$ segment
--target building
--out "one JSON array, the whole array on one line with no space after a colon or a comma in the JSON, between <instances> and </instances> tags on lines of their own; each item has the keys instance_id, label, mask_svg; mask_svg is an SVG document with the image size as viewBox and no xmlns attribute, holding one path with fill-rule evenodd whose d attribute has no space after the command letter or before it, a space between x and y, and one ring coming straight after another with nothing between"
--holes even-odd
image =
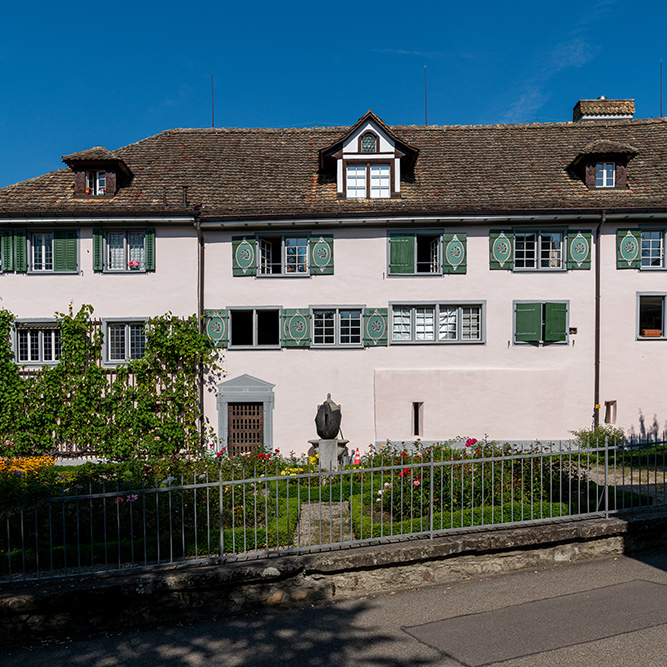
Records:
<instances>
[{"instance_id":1,"label":"building","mask_svg":"<svg viewBox=\"0 0 667 667\"><path fill-rule=\"evenodd\" d=\"M0 190L1 304L19 316L15 338L17 364L56 363L58 334L49 318L69 304L91 303L104 322L106 363L115 364L142 353L142 320L151 315L205 313L206 331L224 351L225 378L205 399L205 410L224 444L236 451L256 442L302 453L315 433L313 417L329 391L343 409L343 433L356 448L375 442L488 435L499 439L568 438L570 429L589 427L597 419L645 436L663 431L667 417L667 337L665 330L667 199L667 122L663 119L634 119L634 101L601 99L578 101L572 122L522 125L389 127L370 111L350 127L294 129L173 129L111 152L100 147L62 157L66 168Z\"/></svg>"}]
</instances>

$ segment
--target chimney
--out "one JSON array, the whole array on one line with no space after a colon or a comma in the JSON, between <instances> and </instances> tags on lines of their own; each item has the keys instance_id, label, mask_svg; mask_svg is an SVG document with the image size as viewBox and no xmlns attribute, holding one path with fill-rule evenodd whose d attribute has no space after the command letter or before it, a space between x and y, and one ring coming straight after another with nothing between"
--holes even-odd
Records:
<instances>
[{"instance_id":1,"label":"chimney","mask_svg":"<svg viewBox=\"0 0 667 667\"><path fill-rule=\"evenodd\" d=\"M608 99L604 96L600 96L598 99L590 100L579 100L573 110L573 122L590 121L628 119L632 119L635 111L634 99Z\"/></svg>"}]
</instances>

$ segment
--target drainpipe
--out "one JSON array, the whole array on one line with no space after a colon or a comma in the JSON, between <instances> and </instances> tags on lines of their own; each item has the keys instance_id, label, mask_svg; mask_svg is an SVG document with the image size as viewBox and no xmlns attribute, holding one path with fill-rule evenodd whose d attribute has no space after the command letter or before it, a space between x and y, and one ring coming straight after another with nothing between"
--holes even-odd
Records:
<instances>
[{"instance_id":1,"label":"drainpipe","mask_svg":"<svg viewBox=\"0 0 667 667\"><path fill-rule=\"evenodd\" d=\"M601 229L606 221L606 211L602 210L600 216L600 220L596 228L595 237L596 250L595 257L595 341L594 398L593 427L599 426L600 400L600 334L601 330L600 319L601 279L601 258L600 245Z\"/></svg>"},{"instance_id":2,"label":"drainpipe","mask_svg":"<svg viewBox=\"0 0 667 667\"><path fill-rule=\"evenodd\" d=\"M194 224L198 240L198 247L197 268L198 276L197 299L197 309L198 329L200 334L203 333L204 291L204 266L205 250L204 238L201 226L201 204L195 207L195 213ZM200 362L198 373L199 395L199 403L202 414L204 410L204 367ZM200 432L202 439L205 435L204 424L204 420L202 419L200 425Z\"/></svg>"}]
</instances>

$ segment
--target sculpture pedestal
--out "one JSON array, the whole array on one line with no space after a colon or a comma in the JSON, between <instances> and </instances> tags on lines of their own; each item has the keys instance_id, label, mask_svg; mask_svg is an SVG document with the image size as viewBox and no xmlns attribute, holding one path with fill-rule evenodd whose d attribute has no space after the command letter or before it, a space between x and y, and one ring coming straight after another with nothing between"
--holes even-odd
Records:
<instances>
[{"instance_id":1,"label":"sculpture pedestal","mask_svg":"<svg viewBox=\"0 0 667 667\"><path fill-rule=\"evenodd\" d=\"M346 446L349 440L331 439L320 439L316 440L310 440L309 442L319 455L319 463L320 471L324 473L331 472L339 470L339 460L346 451Z\"/></svg>"}]
</instances>

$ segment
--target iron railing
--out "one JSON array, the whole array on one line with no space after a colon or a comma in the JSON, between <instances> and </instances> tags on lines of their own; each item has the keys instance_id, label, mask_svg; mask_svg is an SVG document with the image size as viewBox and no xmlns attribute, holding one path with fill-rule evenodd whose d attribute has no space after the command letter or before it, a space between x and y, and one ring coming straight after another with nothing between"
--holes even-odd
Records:
<instances>
[{"instance_id":1,"label":"iron railing","mask_svg":"<svg viewBox=\"0 0 667 667\"><path fill-rule=\"evenodd\" d=\"M4 499L0 515L0 580L46 578L124 568L217 562L241 558L268 556L418 537L434 537L448 532L559 520L585 516L606 516L615 512L666 503L666 442L609 444L540 443L524 446L469 441L460 447L434 446L402 452L382 448L361 465L323 472L307 462L289 464L278 460L261 473L247 465L231 471L231 475L200 473L177 479L169 477L138 488L118 480L87 484L86 488L64 486L60 494L31 500L26 498Z\"/></svg>"}]
</instances>

